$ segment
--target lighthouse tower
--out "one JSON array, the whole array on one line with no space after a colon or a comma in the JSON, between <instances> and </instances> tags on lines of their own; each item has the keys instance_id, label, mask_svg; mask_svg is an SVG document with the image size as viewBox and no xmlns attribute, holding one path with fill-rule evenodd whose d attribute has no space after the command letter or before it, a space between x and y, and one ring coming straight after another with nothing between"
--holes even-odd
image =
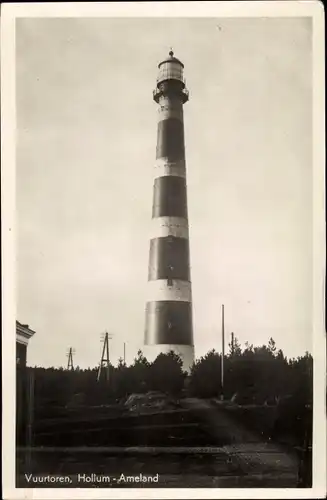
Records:
<instances>
[{"instance_id":1,"label":"lighthouse tower","mask_svg":"<svg viewBox=\"0 0 327 500\"><path fill-rule=\"evenodd\" d=\"M192 301L189 252L189 237L184 136L183 106L188 100L189 96L183 75L184 66L170 50L169 57L160 63L156 87L153 93L153 97L158 106L157 148L154 175L152 218L148 274L148 291L146 307L145 343L144 352L148 360L152 361L161 353L166 353L172 350L182 357L184 370L189 370L194 360L192 317Z\"/></svg>"}]
</instances>

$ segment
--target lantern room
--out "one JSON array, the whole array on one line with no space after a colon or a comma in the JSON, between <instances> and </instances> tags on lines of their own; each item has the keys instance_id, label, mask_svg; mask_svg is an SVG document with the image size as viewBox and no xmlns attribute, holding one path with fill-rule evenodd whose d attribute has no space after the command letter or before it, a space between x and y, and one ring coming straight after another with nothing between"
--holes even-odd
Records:
<instances>
[{"instance_id":1,"label":"lantern room","mask_svg":"<svg viewBox=\"0 0 327 500\"><path fill-rule=\"evenodd\" d=\"M169 53L169 57L163 61L158 65L159 71L157 81L157 85L164 81L172 79L181 81L184 84L183 72L184 66L182 62L177 59L174 55L172 49Z\"/></svg>"},{"instance_id":2,"label":"lantern room","mask_svg":"<svg viewBox=\"0 0 327 500\"><path fill-rule=\"evenodd\" d=\"M169 53L169 57L162 61L158 66L159 70L157 80L157 86L153 93L154 99L157 103L162 95L174 94L181 98L181 100L184 104L188 99L188 92L185 86L185 82L183 74L184 66L182 62L174 56L172 49Z\"/></svg>"}]
</instances>

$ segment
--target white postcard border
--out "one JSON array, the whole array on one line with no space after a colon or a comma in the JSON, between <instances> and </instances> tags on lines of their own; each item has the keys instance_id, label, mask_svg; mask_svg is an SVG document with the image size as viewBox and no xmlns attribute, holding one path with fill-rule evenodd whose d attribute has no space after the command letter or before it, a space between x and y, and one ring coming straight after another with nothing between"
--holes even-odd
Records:
<instances>
[{"instance_id":1,"label":"white postcard border","mask_svg":"<svg viewBox=\"0 0 327 500\"><path fill-rule=\"evenodd\" d=\"M266 1L202 2L174 2L173 7L171 2L95 3L31 3L3 4L1 20L1 95L2 113L1 117L2 179L2 323L3 355L2 359L3 419L2 437L3 481L4 498L9 500L28 499L141 498L310 498L323 498L326 492L326 379L325 296L325 177L324 173L325 157L324 128L324 16L323 3L316 1ZM172 488L158 489L15 489L15 480L15 345L12 334L15 330L15 112L15 18L20 17L104 17L112 17L311 17L313 22L313 173L314 177L313 238L314 269L313 298L314 333L313 346L314 370L314 390L313 487L309 489L210 489L176 489Z\"/></svg>"}]
</instances>

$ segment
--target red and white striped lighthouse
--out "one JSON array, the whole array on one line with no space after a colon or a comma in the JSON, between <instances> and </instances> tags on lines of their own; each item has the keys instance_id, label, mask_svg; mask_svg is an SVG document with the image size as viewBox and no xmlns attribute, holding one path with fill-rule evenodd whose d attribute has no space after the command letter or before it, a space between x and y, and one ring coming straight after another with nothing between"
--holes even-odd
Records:
<instances>
[{"instance_id":1,"label":"red and white striped lighthouse","mask_svg":"<svg viewBox=\"0 0 327 500\"><path fill-rule=\"evenodd\" d=\"M186 174L184 135L183 108L189 97L183 74L184 66L170 50L169 57L160 63L156 88L153 93L153 97L158 106L157 146L154 173L152 220L148 274L148 291L146 307L145 354L149 361L155 359L159 353L173 351L180 355L185 370L189 371L194 359L192 316L192 298L190 269Z\"/></svg>"}]
</instances>

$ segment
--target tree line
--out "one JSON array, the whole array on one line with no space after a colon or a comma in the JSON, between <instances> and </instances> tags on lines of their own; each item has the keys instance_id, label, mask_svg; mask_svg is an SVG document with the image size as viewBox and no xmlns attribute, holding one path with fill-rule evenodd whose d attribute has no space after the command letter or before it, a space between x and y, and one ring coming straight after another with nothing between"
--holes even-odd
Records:
<instances>
[{"instance_id":1,"label":"tree line","mask_svg":"<svg viewBox=\"0 0 327 500\"><path fill-rule=\"evenodd\" d=\"M140 350L132 363L129 367L120 359L117 366L110 365L108 380L105 369L97 381L98 368L74 370L34 367L34 399L33 410L35 422L67 416L67 412L92 416L107 411L104 407L114 403L123 403L130 394L159 391L167 394L175 400L185 396L209 399L216 398L233 402L227 407L232 417L268 438L280 440L286 436L294 446L303 446L304 442L311 442L312 432L313 360L308 352L297 358L288 359L271 338L267 345L257 346L247 343L242 348L236 337L224 358L224 384L221 383L221 354L213 350L195 361L189 374L184 372L182 361L176 353L160 354L151 364Z\"/></svg>"},{"instance_id":2,"label":"tree line","mask_svg":"<svg viewBox=\"0 0 327 500\"><path fill-rule=\"evenodd\" d=\"M188 376L183 370L182 361L176 353L160 354L153 363L149 362L140 350L130 367L120 359L117 366L110 365L108 380L104 369L99 381L97 381L97 367L90 369L76 369L72 371L61 369L34 367L36 406L64 406L77 404L94 405L108 404L126 397L133 393L144 393L157 390L179 398L182 392L194 397L205 398L222 397L240 404L274 405L282 398L289 396L296 398L304 404L311 404L313 387L312 374L313 365L312 356L308 353L295 359L288 359L271 338L267 345L256 347L248 343L242 348L236 337L224 358L224 386L221 382L221 355L213 350L195 361Z\"/></svg>"}]
</instances>

